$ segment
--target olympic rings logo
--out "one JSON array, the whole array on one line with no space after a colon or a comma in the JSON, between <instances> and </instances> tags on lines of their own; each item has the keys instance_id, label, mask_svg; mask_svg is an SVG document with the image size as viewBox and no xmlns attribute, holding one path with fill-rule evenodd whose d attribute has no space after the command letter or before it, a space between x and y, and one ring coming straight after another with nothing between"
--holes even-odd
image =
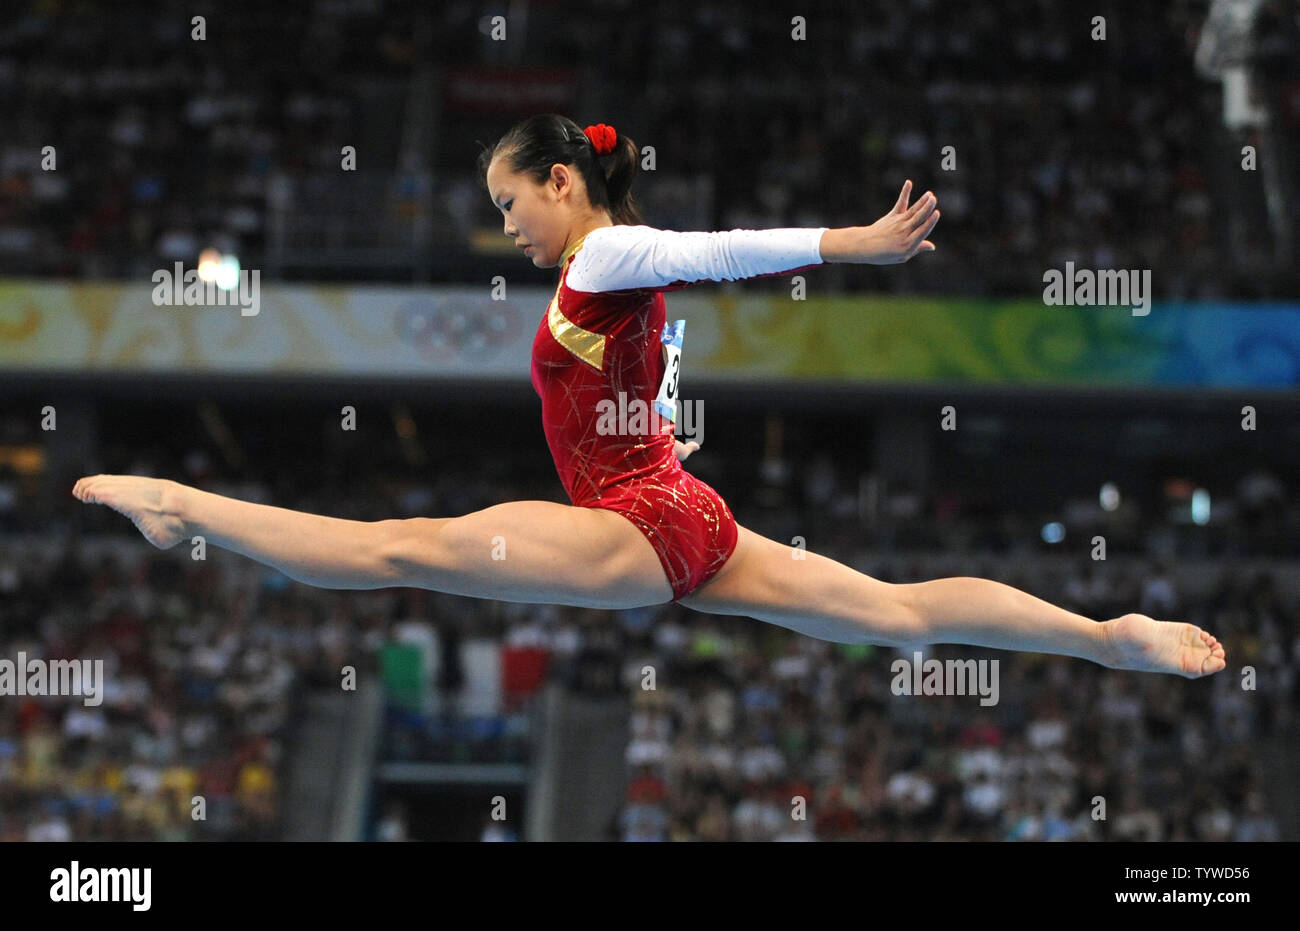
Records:
<instances>
[{"instance_id":1,"label":"olympic rings logo","mask_svg":"<svg viewBox=\"0 0 1300 931\"><path fill-rule=\"evenodd\" d=\"M410 300L400 307L395 317L396 334L400 342L414 346L425 358L444 362L455 360L481 360L497 354L517 333L519 314L505 302L452 296L445 298L421 298Z\"/></svg>"}]
</instances>

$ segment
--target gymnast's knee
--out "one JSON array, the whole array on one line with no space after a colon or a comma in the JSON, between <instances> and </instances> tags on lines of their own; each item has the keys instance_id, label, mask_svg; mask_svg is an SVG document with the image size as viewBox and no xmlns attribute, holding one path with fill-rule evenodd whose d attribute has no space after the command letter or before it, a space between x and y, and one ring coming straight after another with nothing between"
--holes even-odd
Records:
<instances>
[{"instance_id":1,"label":"gymnast's knee","mask_svg":"<svg viewBox=\"0 0 1300 931\"><path fill-rule=\"evenodd\" d=\"M422 587L440 575L456 570L466 551L463 528L457 525L458 518L435 518L418 517L414 518L375 521L382 572L392 585Z\"/></svg>"},{"instance_id":2,"label":"gymnast's knee","mask_svg":"<svg viewBox=\"0 0 1300 931\"><path fill-rule=\"evenodd\" d=\"M903 650L915 649L931 643L929 626L921 610L917 597L916 589L909 583L891 583L881 582L881 596L868 613L867 621L871 642Z\"/></svg>"}]
</instances>

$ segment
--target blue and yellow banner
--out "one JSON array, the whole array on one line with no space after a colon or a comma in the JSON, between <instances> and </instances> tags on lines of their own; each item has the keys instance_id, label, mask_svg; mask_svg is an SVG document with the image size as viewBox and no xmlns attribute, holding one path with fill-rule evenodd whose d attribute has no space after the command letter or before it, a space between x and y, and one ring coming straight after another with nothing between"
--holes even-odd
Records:
<instances>
[{"instance_id":1,"label":"blue and yellow banner","mask_svg":"<svg viewBox=\"0 0 1300 931\"><path fill-rule=\"evenodd\" d=\"M683 382L769 380L862 383L952 383L1087 387L1300 387L1300 304L1156 303L1141 317L1126 307L1046 306L1039 300L988 300L839 296L798 301L783 297L718 295L705 284L667 295L670 317L687 320L681 363ZM183 373L528 380L532 342L552 294L548 288L510 288L508 300L493 300L489 288L352 287L264 284L255 316L230 306L156 306L150 284L0 281L0 370L36 373Z\"/></svg>"}]
</instances>

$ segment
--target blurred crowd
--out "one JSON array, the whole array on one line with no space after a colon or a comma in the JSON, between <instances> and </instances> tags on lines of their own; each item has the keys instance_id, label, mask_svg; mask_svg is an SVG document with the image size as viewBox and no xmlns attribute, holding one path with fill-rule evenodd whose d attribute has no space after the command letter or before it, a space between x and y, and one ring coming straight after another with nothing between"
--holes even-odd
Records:
<instances>
[{"instance_id":1,"label":"blurred crowd","mask_svg":"<svg viewBox=\"0 0 1300 931\"><path fill-rule=\"evenodd\" d=\"M45 661L92 658L103 662L104 679L97 704L82 696L0 697L0 840L263 840L280 836L286 750L291 744L305 688L337 684L345 661L370 670L391 615L402 617L402 590L387 590L379 606L360 595L303 587L258 564L190 559L188 551L159 553L132 535L76 536L32 546L30 538L0 536L0 658Z\"/></svg>"},{"instance_id":2,"label":"blurred crowd","mask_svg":"<svg viewBox=\"0 0 1300 931\"><path fill-rule=\"evenodd\" d=\"M196 561L184 545L162 554L144 543L129 526L124 533L77 535L32 545L31 538L0 534L0 661L101 660L104 679L96 696L0 695L0 840L273 840L282 837L288 794L288 757L295 748L308 689L339 689L341 670L350 665L360 677L383 677L383 650L413 623L434 626L440 635L463 626L477 639L508 643L515 624L507 606L411 589L348 592L302 586L273 570L229 553ZM468 718L459 707L466 681L450 681L445 661L434 678L446 701L437 715L416 714L392 705L380 750L383 760L520 763L527 758L527 716L505 709ZM445 657L455 656L456 646L444 636Z\"/></svg>"},{"instance_id":3,"label":"blurred crowd","mask_svg":"<svg viewBox=\"0 0 1300 931\"><path fill-rule=\"evenodd\" d=\"M1260 746L1287 725L1299 701L1300 612L1267 572L1242 577L1225 565L1209 597L1187 598L1185 572L1158 560L1065 561L987 556L955 572L928 554L881 560L832 544L816 549L891 582L967 573L997 579L1094 618L1134 611L1191 621L1214 631L1233 655L1232 669L1255 666L1257 687L1244 691L1235 673L1192 684L1172 677L1115 673L1076 659L941 647L926 656L997 658L1001 664L1001 703L983 709L974 697L895 696L890 690L892 650L834 645L750 621L701 615L675 606L615 613L547 606L502 605L405 590L345 594L298 585L250 561L194 561L152 551L129 531L108 551L56 544L41 552L0 543L0 656L104 657L108 681L102 706L86 708L78 698L0 700L0 838L231 839L275 836L296 689L334 682L345 660L369 666L404 617L456 618L455 626L512 646L541 646L551 653L550 676L583 693L636 696L627 750L628 794L615 833L626 839L1276 839L1279 828L1263 791ZM659 688L644 692L636 685L647 662L658 670ZM443 665L438 684L453 693L461 684ZM790 817L795 798L805 799L807 821ZM260 498L249 485L211 489ZM1093 820L1097 796L1106 800L1107 817Z\"/></svg>"},{"instance_id":4,"label":"blurred crowd","mask_svg":"<svg viewBox=\"0 0 1300 931\"><path fill-rule=\"evenodd\" d=\"M900 268L837 267L826 286L996 295L1038 293L1044 269L1064 266L1150 269L1158 298L1294 298L1295 269L1275 254L1259 171L1241 178L1241 145L1262 145L1257 133L1222 130L1222 88L1197 74L1192 60L1209 4L1202 0L1116 6L1107 12L1106 38L1095 39L1092 15L1056 2L996 3L969 8L921 0L892 4L808 4L799 41L790 16L759 16L738 0L533 4L503 43L491 40L481 5L461 1L430 6L402 0L330 0L282 8L247 2L201 4L163 17L155 4L123 0L109 17L78 0L29 0L6 7L0 31L0 272L135 278L211 245L240 254L246 267L274 269L297 216L320 251L314 273L348 273L349 247L400 242L413 215L423 215L438 253L435 278L468 274L473 229L499 230L500 218L473 182L471 137L491 138L519 115L448 111L431 120L423 148L401 130L424 131L405 107L439 94L418 89L423 67L576 67L578 122L611 122L657 153L638 190L649 223L672 229L870 224L892 205L905 178L937 193L942 212L935 254ZM1283 88L1298 76L1295 4L1271 0L1266 66ZM359 171L338 171L345 144L359 149ZM54 146L58 171L42 171L43 146ZM194 41L194 12L206 14L206 39ZM1295 132L1295 116L1279 112L1278 131ZM1295 204L1279 204L1281 217L1295 217Z\"/></svg>"},{"instance_id":5,"label":"blurred crowd","mask_svg":"<svg viewBox=\"0 0 1300 931\"><path fill-rule=\"evenodd\" d=\"M460 637L488 638L507 648L546 650L549 677L585 694L635 696L627 746L628 798L610 835L628 839L1120 839L1267 839L1279 836L1279 817L1269 800L1266 747L1292 722L1299 698L1300 613L1285 565L1252 557L1295 557L1294 549L1264 544L1295 538L1296 493L1262 463L1217 493L1209 525L1180 524L1179 512L1126 498L1136 515L1082 504L1062 512L1071 534L1086 536L1117 513L1110 557L1094 561L1072 535L1067 557L1042 538L1036 514L964 517L960 499L941 491L884 493L876 509L864 508L862 483L812 455L795 471L770 458L752 483L720 448L691 469L724 490L741 524L779 540L803 533L808 547L889 582L966 575L997 579L1096 620L1138 612L1202 625L1225 642L1231 669L1206 681L1113 672L1080 660L945 646L926 656L999 660L1001 702L985 709L974 697L895 696L890 690L892 649L834 645L745 619L712 617L672 606L623 612L502 604L406 589L348 592L313 589L230 553L195 561L187 551L155 552L117 513L60 496L53 501L20 476L0 476L0 658L103 657L108 681L102 706L87 707L77 699L0 698L0 839L273 838L282 825L286 750L294 744L295 696L314 684L336 689L341 666L380 670L383 650L409 620L433 628L444 643L436 679L450 711L434 717L391 708L382 748L385 760L458 762L526 762L528 737L509 718L457 721L456 701L469 673L454 662ZM506 500L559 498L547 458L485 453L470 466L457 454L413 472L394 467L388 441L359 443L353 451L296 443L286 418L264 411L285 433L263 424L244 435L275 443L233 470L205 444L185 444L184 417L162 418L177 431L166 443L140 444L114 430L83 469L162 476L242 499L357 520L460 514ZM388 816L378 834L419 834L400 817ZM658 689L642 691L640 669L656 667ZM1254 667L1253 689L1242 687L1244 666ZM801 798L807 820L791 816Z\"/></svg>"},{"instance_id":6,"label":"blurred crowd","mask_svg":"<svg viewBox=\"0 0 1300 931\"><path fill-rule=\"evenodd\" d=\"M743 620L673 610L649 631L625 635L616 647L626 660L622 686L635 697L625 762L629 773L626 800L608 834L624 840L1085 840L1278 841L1281 827L1269 795L1290 784L1295 775L1270 771L1269 753L1300 709L1300 604L1278 596L1269 573L1241 580L1226 570L1208 599L1189 600L1171 572L1126 579L1112 603L1091 592L1086 570L1056 578L1006 567L1003 581L1098 619L1138 609L1203 625L1221 639L1230 654L1230 670L1205 681L1111 671L1077 659L949 646L924 649L925 658L1000 660L1000 701L984 708L977 695L894 695L892 662L904 655L894 649L837 645ZM894 582L934 578L915 564L885 563L871 574ZM656 690L639 688L647 664L658 670ZM1249 664L1256 672L1255 688L1245 689L1237 670Z\"/></svg>"},{"instance_id":7,"label":"blurred crowd","mask_svg":"<svg viewBox=\"0 0 1300 931\"><path fill-rule=\"evenodd\" d=\"M270 839L277 825L283 739L303 672L319 647L303 616L289 616L287 603L264 606L265 613L253 617L248 595L228 590L219 572L199 561L189 568L174 560L153 558L128 539L122 546L93 553L75 544L38 551L6 537L0 544L0 656L15 662L21 652L29 660L102 659L104 679L97 705L82 696L42 697L8 695L0 700L0 840L165 840Z\"/></svg>"}]
</instances>

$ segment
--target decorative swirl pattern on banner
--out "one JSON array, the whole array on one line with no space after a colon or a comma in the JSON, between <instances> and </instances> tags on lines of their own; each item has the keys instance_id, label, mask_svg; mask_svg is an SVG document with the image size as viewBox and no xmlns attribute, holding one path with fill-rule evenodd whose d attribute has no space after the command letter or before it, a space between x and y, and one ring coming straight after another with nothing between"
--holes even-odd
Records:
<instances>
[{"instance_id":1,"label":"decorative swirl pattern on banner","mask_svg":"<svg viewBox=\"0 0 1300 931\"><path fill-rule=\"evenodd\" d=\"M670 296L669 311L692 331L690 381L836 380L846 382L1030 384L1044 386L1300 387L1300 304L1154 304L1144 317L1122 307L1044 306L1040 300L1008 301L920 298L846 297L794 301L765 295L712 294L699 287ZM526 383L533 338L551 297L551 288L512 287L508 301L491 301L485 289L265 285L258 315L242 317L237 307L154 307L149 286L12 281L0 283L0 371L246 373L348 376L495 378Z\"/></svg>"},{"instance_id":2,"label":"decorative swirl pattern on banner","mask_svg":"<svg viewBox=\"0 0 1300 931\"><path fill-rule=\"evenodd\" d=\"M1181 330L1181 344L1176 351L1166 353L1157 376L1160 381L1185 384L1224 383L1263 387L1300 385L1300 330L1294 323L1295 311L1284 306L1238 305L1230 309L1232 324L1226 325L1223 311L1185 304L1176 306L1185 323Z\"/></svg>"}]
</instances>

